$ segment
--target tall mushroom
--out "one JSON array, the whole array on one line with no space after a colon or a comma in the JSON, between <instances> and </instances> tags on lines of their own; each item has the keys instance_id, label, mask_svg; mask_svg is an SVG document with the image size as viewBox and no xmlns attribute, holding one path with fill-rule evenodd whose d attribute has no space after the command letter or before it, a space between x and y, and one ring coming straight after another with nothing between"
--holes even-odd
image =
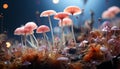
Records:
<instances>
[{"instance_id":1,"label":"tall mushroom","mask_svg":"<svg viewBox=\"0 0 120 69\"><path fill-rule=\"evenodd\" d=\"M64 18L68 18L69 17L68 13L62 12L58 12L54 17L54 19L60 20L61 22L62 35L61 39L62 38L61 44L64 46L63 41L64 43L64 37L63 24L62 23Z\"/></svg>"},{"instance_id":2,"label":"tall mushroom","mask_svg":"<svg viewBox=\"0 0 120 69\"><path fill-rule=\"evenodd\" d=\"M65 12L66 12L72 15L72 16L77 15L82 13L82 11L79 7L75 6L69 6L65 8L64 11ZM72 26L72 32L73 38L76 44L75 34L74 36L73 24Z\"/></svg>"},{"instance_id":3,"label":"tall mushroom","mask_svg":"<svg viewBox=\"0 0 120 69\"><path fill-rule=\"evenodd\" d=\"M43 11L40 15L40 17L48 17L49 22L51 31L52 38L53 42L53 47L54 45L54 38L52 25L51 21L50 16L56 14L56 11L52 10L45 10L47 11Z\"/></svg>"}]
</instances>

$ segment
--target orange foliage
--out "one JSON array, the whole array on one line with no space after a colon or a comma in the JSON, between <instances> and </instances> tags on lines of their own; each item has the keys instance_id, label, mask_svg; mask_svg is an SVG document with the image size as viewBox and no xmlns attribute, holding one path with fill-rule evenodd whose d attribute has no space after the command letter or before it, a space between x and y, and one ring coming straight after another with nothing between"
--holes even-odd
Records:
<instances>
[{"instance_id":1,"label":"orange foliage","mask_svg":"<svg viewBox=\"0 0 120 69\"><path fill-rule=\"evenodd\" d=\"M103 54L100 49L100 45L93 43L94 44L90 44L90 48L89 48L87 53L83 58L84 61L88 62L92 60L102 60L103 58Z\"/></svg>"}]
</instances>

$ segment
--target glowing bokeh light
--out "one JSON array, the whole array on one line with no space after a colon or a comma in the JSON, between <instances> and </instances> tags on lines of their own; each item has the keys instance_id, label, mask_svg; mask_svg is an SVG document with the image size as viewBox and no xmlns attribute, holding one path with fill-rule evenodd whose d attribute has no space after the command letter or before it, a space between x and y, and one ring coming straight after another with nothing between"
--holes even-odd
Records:
<instances>
[{"instance_id":1,"label":"glowing bokeh light","mask_svg":"<svg viewBox=\"0 0 120 69\"><path fill-rule=\"evenodd\" d=\"M54 4L58 4L59 2L59 0L53 0L53 1Z\"/></svg>"},{"instance_id":2,"label":"glowing bokeh light","mask_svg":"<svg viewBox=\"0 0 120 69\"><path fill-rule=\"evenodd\" d=\"M10 42L6 42L6 46L8 49L11 45L11 43Z\"/></svg>"},{"instance_id":3,"label":"glowing bokeh light","mask_svg":"<svg viewBox=\"0 0 120 69\"><path fill-rule=\"evenodd\" d=\"M6 2L4 5L3 3L3 8L6 9L8 8L8 4Z\"/></svg>"}]
</instances>

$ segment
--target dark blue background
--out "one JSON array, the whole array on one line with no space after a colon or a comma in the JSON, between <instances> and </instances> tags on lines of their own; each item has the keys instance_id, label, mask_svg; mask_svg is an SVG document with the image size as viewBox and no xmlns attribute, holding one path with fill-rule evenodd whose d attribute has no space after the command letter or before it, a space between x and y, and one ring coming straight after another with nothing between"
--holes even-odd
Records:
<instances>
[{"instance_id":1,"label":"dark blue background","mask_svg":"<svg viewBox=\"0 0 120 69\"><path fill-rule=\"evenodd\" d=\"M36 11L40 11L38 12L41 13L43 11L51 9L56 11L58 12L62 12L67 6L76 5L74 6L79 6L80 8L84 8L85 10L84 15L80 15L78 19L73 21L75 22L75 25L85 24L83 22L88 19L90 19L90 10L93 10L95 13L95 22L94 26L97 26L98 18L100 18L103 11L107 10L109 7L114 6L119 6L120 8L120 0L88 0L88 1L85 6L83 2L85 0L59 0L61 1L57 4L53 4L52 1L53 0L0 0L0 13L3 13L4 17L3 23L4 31L7 31L9 38L13 37L17 37L13 34L16 28L21 26L30 21L32 21L36 22L37 25L43 25L41 24L49 25L47 18L40 18L38 13L37 15L36 12ZM53 26L55 27L56 26L58 21L53 19L53 17L51 17ZM3 9L2 6L4 3L8 3L9 6L8 9ZM119 17L119 14L116 16ZM106 2L107 1L109 2Z\"/></svg>"}]
</instances>

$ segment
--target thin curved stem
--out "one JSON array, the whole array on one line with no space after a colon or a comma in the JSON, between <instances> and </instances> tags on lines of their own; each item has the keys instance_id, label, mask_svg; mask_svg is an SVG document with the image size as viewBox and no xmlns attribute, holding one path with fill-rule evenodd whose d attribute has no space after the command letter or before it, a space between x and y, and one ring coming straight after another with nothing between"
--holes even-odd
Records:
<instances>
[{"instance_id":1,"label":"thin curved stem","mask_svg":"<svg viewBox=\"0 0 120 69\"><path fill-rule=\"evenodd\" d=\"M73 26L74 22L73 20L73 24L71 26L72 33L73 39L76 45L76 39L75 38ZM73 15L72 14L72 16L73 16Z\"/></svg>"},{"instance_id":2,"label":"thin curved stem","mask_svg":"<svg viewBox=\"0 0 120 69\"><path fill-rule=\"evenodd\" d=\"M51 32L51 33L53 44L54 47L54 37L52 25L51 20L49 15L48 18L50 26Z\"/></svg>"},{"instance_id":3,"label":"thin curved stem","mask_svg":"<svg viewBox=\"0 0 120 69\"><path fill-rule=\"evenodd\" d=\"M45 33L43 33L43 37L45 41L46 40Z\"/></svg>"},{"instance_id":4,"label":"thin curved stem","mask_svg":"<svg viewBox=\"0 0 120 69\"><path fill-rule=\"evenodd\" d=\"M50 49L51 52L52 50L52 48L49 42L49 39L47 35L45 34L47 33L44 33L47 41L48 45Z\"/></svg>"},{"instance_id":5,"label":"thin curved stem","mask_svg":"<svg viewBox=\"0 0 120 69\"><path fill-rule=\"evenodd\" d=\"M32 46L30 47L36 48L36 46L28 40L25 40Z\"/></svg>"},{"instance_id":6,"label":"thin curved stem","mask_svg":"<svg viewBox=\"0 0 120 69\"><path fill-rule=\"evenodd\" d=\"M34 41L31 35L30 36L30 40L33 46L34 42Z\"/></svg>"},{"instance_id":7,"label":"thin curved stem","mask_svg":"<svg viewBox=\"0 0 120 69\"><path fill-rule=\"evenodd\" d=\"M33 33L32 36L34 39L37 45L37 48L39 46L38 42L35 36L34 35Z\"/></svg>"}]
</instances>

